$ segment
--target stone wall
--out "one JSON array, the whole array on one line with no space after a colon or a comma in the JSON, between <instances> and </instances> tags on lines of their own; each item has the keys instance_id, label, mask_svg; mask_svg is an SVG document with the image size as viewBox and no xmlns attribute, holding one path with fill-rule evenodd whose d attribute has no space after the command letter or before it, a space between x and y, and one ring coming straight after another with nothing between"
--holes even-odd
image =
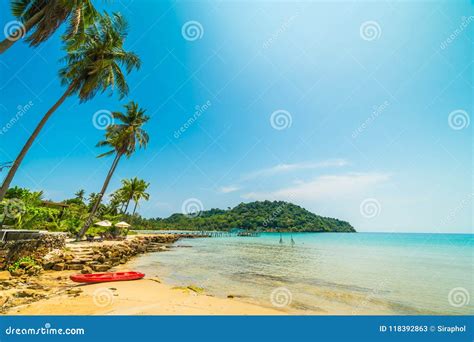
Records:
<instances>
[{"instance_id":1,"label":"stone wall","mask_svg":"<svg viewBox=\"0 0 474 342\"><path fill-rule=\"evenodd\" d=\"M118 243L108 244L109 243L82 245L74 246L73 244L69 246L65 250L47 255L43 259L42 264L43 270L54 270L56 271L69 270L81 271L82 273L103 272L107 271L113 267L125 263L133 256L147 252L164 250L166 245L173 243L180 238L174 235L157 235L155 236L146 236L138 237Z\"/></svg>"},{"instance_id":2,"label":"stone wall","mask_svg":"<svg viewBox=\"0 0 474 342\"><path fill-rule=\"evenodd\" d=\"M171 244L178 240L180 236L170 235L137 236L131 239L119 242L81 243L77 244L73 243L65 244L65 235L49 234L43 234L40 238L33 240L12 241L0 244L0 270L5 269L23 257L31 257L35 263L23 262L14 270L10 271L13 276L18 277L26 275L37 275L43 270L61 271L68 270L81 271L82 273L105 272L115 266L126 263L130 258L138 254L165 250L167 245Z\"/></svg>"},{"instance_id":3,"label":"stone wall","mask_svg":"<svg viewBox=\"0 0 474 342\"><path fill-rule=\"evenodd\" d=\"M57 249L61 249L65 247L65 241L66 237L65 234L41 234L38 238L30 240L24 240L1 242L0 245L0 270L5 269L10 264L14 263L24 257L31 257L39 262L46 255L51 251Z\"/></svg>"}]
</instances>

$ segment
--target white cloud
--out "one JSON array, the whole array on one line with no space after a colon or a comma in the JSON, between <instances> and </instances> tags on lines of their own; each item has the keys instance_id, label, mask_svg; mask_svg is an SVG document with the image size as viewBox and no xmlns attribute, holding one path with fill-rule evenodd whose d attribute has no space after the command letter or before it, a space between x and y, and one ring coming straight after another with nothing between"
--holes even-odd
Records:
<instances>
[{"instance_id":1,"label":"white cloud","mask_svg":"<svg viewBox=\"0 0 474 342\"><path fill-rule=\"evenodd\" d=\"M336 167L340 167L345 166L349 164L346 160L342 159L330 159L325 161L317 162L305 162L289 164L279 164L275 166L268 168L255 171L244 175L242 180L249 180L265 176L272 176L278 174L301 170L305 170L321 168Z\"/></svg>"},{"instance_id":2,"label":"white cloud","mask_svg":"<svg viewBox=\"0 0 474 342\"><path fill-rule=\"evenodd\" d=\"M219 188L218 191L222 193L229 193L234 192L240 190L240 187L232 185L228 185L230 186L224 186Z\"/></svg>"},{"instance_id":3,"label":"white cloud","mask_svg":"<svg viewBox=\"0 0 474 342\"><path fill-rule=\"evenodd\" d=\"M384 183L389 180L390 176L388 174L372 172L374 173L351 173L340 175L326 175L318 177L311 181L307 182L300 182L296 184L270 192L251 192L241 196L246 199L257 200L262 200L266 199L273 200L297 200L302 201L341 198L346 198L369 191L374 186Z\"/></svg>"}]
</instances>

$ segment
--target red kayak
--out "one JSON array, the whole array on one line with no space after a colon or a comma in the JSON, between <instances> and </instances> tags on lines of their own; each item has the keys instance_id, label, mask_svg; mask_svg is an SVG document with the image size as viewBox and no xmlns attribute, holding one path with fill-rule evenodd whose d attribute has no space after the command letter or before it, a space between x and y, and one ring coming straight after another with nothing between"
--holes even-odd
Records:
<instances>
[{"instance_id":1,"label":"red kayak","mask_svg":"<svg viewBox=\"0 0 474 342\"><path fill-rule=\"evenodd\" d=\"M111 282L116 281L120 281L135 280L143 278L145 274L138 272L111 272L107 273L82 274L70 275L70 279L75 282L86 283Z\"/></svg>"}]
</instances>

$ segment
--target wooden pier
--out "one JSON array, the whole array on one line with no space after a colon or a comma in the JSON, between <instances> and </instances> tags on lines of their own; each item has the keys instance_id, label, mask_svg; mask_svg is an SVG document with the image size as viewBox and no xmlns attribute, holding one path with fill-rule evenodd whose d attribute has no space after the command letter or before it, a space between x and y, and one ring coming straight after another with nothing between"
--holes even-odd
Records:
<instances>
[{"instance_id":1,"label":"wooden pier","mask_svg":"<svg viewBox=\"0 0 474 342\"><path fill-rule=\"evenodd\" d=\"M159 234L170 234L177 235L183 238L189 238L208 237L212 238L225 237L258 237L261 233L256 231L234 230L229 231L163 231Z\"/></svg>"}]
</instances>

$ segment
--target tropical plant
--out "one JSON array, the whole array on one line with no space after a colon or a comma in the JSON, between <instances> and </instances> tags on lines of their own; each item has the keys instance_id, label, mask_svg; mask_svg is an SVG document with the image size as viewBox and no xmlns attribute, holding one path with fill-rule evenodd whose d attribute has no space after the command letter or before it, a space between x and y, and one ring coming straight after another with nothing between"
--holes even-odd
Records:
<instances>
[{"instance_id":1,"label":"tropical plant","mask_svg":"<svg viewBox=\"0 0 474 342\"><path fill-rule=\"evenodd\" d=\"M37 228L39 224L48 220L48 219L56 209L48 208L42 205L42 201L43 191L36 192L21 188L16 187L9 190L5 199L0 202L0 209L3 216L1 220L1 225L6 224L14 226L21 229L30 229Z\"/></svg>"},{"instance_id":2,"label":"tropical plant","mask_svg":"<svg viewBox=\"0 0 474 342\"><path fill-rule=\"evenodd\" d=\"M122 123L113 124L107 127L105 136L105 140L101 141L96 145L99 147L110 147L110 150L98 156L101 157L112 155L116 155L104 182L98 198L84 226L78 235L78 239L82 238L91 224L96 212L107 189L108 185L119 162L122 156L130 157L135 152L137 147L146 147L149 140L148 134L144 131L142 127L149 119L145 114L145 110L140 108L136 102L130 102L124 106L126 110L125 113L117 112L112 113L115 119Z\"/></svg>"},{"instance_id":3,"label":"tropical plant","mask_svg":"<svg viewBox=\"0 0 474 342\"><path fill-rule=\"evenodd\" d=\"M85 190L83 189L78 190L75 194L76 198L77 199L81 202L84 202L85 196Z\"/></svg>"},{"instance_id":4,"label":"tropical plant","mask_svg":"<svg viewBox=\"0 0 474 342\"><path fill-rule=\"evenodd\" d=\"M141 199L148 201L150 196L146 191L149 185L149 183L148 183L143 180L139 180L136 190L133 195L133 199L135 203L132 215L133 216L135 215L138 204Z\"/></svg>"},{"instance_id":5,"label":"tropical plant","mask_svg":"<svg viewBox=\"0 0 474 342\"><path fill-rule=\"evenodd\" d=\"M122 198L125 204L125 208L123 214L127 212L130 202L133 200L135 204L132 215L134 215L137 208L138 202L142 199L149 200L149 194L145 192L150 184L143 180L136 177L133 178L122 180L122 188L119 189Z\"/></svg>"},{"instance_id":6,"label":"tropical plant","mask_svg":"<svg viewBox=\"0 0 474 342\"><path fill-rule=\"evenodd\" d=\"M36 262L34 258L30 256L26 256L19 259L15 262L7 267L10 272L13 272L19 269L22 264L27 264L33 266L37 265L36 264Z\"/></svg>"},{"instance_id":7,"label":"tropical plant","mask_svg":"<svg viewBox=\"0 0 474 342\"><path fill-rule=\"evenodd\" d=\"M88 211L90 212L92 209L98 198L99 194L94 192L91 192L88 198Z\"/></svg>"},{"instance_id":8,"label":"tropical plant","mask_svg":"<svg viewBox=\"0 0 474 342\"><path fill-rule=\"evenodd\" d=\"M0 200L2 200L21 163L31 146L50 117L63 102L72 94L76 94L82 103L94 97L99 90L103 92L109 88L113 89L117 88L121 98L128 93L128 86L126 82L122 67L129 73L135 68L138 69L140 65L140 60L138 56L123 49L123 43L126 36L127 25L121 14L115 14L111 16L104 14L98 21L96 25L89 27L85 32L85 42L78 45L76 35L66 42L67 54L64 60L66 65L59 73L63 84L68 86L66 91L54 105L48 110L23 147L11 167L0 189Z\"/></svg>"},{"instance_id":9,"label":"tropical plant","mask_svg":"<svg viewBox=\"0 0 474 342\"><path fill-rule=\"evenodd\" d=\"M133 179L123 179L122 181L121 179L122 186L121 188L117 190L117 194L120 198L123 204L122 209L122 213L124 213L125 214L128 210L129 205L133 195L133 190L134 186Z\"/></svg>"},{"instance_id":10,"label":"tropical plant","mask_svg":"<svg viewBox=\"0 0 474 342\"><path fill-rule=\"evenodd\" d=\"M14 0L11 4L11 12L19 22L12 22L9 27L10 31L5 39L0 42L0 54L3 53L22 37L26 36L26 41L30 46L35 47L49 39L64 22L68 21L65 38L70 38L76 35L76 39L85 39L84 35L87 28L92 25L99 15L90 0Z\"/></svg>"}]
</instances>

